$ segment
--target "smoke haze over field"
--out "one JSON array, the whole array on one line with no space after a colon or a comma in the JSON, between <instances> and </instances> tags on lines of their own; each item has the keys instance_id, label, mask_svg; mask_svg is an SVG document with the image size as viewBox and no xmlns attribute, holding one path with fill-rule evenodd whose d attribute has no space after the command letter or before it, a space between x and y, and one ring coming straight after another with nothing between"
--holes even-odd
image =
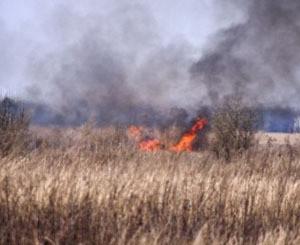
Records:
<instances>
[{"instance_id":1,"label":"smoke haze over field","mask_svg":"<svg viewBox=\"0 0 300 245\"><path fill-rule=\"evenodd\" d=\"M160 107L165 108L172 105L173 88L178 86L180 82L188 79L188 75L190 48L188 44L184 41L164 46L161 45L161 40L157 33L155 23L147 8L139 4L132 5L128 4L115 7L111 12L100 15L89 14L83 17L72 9L68 9L67 6L55 8L49 18L50 25L57 46L55 50L43 55L38 54L35 65L30 67L30 73L37 82L28 91L39 98L46 98L65 118L69 122L81 123L92 117L101 122L107 123L135 121L139 112L153 111L153 107ZM47 88L43 90L40 85L41 82L46 84ZM51 23L54 18L56 23Z\"/></svg>"},{"instance_id":2,"label":"smoke haze over field","mask_svg":"<svg viewBox=\"0 0 300 245\"><path fill-rule=\"evenodd\" d=\"M247 6L247 18L245 22L232 26L217 33L214 43L200 60L192 66L191 71L196 83L204 86L207 91L206 96L212 103L217 102L227 95L234 94L239 94L251 101L259 102L264 105L273 106L289 106L294 107L299 105L300 99L299 95L300 89L299 71L300 59L300 2L296 0L253 0L251 1L236 1L241 6Z\"/></svg>"},{"instance_id":3,"label":"smoke haze over field","mask_svg":"<svg viewBox=\"0 0 300 245\"><path fill-rule=\"evenodd\" d=\"M300 19L299 15L300 5L296 0L233 0L224 2L220 0L204 1L157 1L98 1L92 0L73 3L58 0L42 4L32 0L25 5L20 1L12 1L12 6L8 0L0 4L3 13L3 20L0 24L0 49L3 53L0 71L1 86L4 91L19 88L18 93L37 105L35 120L41 123L51 122L80 124L92 117L102 123L116 123L149 122L149 116L153 121L161 117L166 118L182 113L181 109L170 110L170 108L186 108L188 112L198 111L199 106L217 104L225 96L233 94L242 95L245 100L269 106L297 106L300 101L299 93L300 87L298 65L300 58ZM15 17L10 5L18 10ZM8 77L11 82L9 86L5 81Z\"/></svg>"}]
</instances>

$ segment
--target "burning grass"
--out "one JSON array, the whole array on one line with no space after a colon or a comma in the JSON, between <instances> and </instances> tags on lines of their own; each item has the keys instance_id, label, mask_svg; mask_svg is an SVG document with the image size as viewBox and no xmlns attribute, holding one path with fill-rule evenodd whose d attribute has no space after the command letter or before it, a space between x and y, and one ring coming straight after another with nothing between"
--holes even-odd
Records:
<instances>
[{"instance_id":1,"label":"burning grass","mask_svg":"<svg viewBox=\"0 0 300 245\"><path fill-rule=\"evenodd\" d=\"M38 129L36 139L39 143L37 148L24 155L10 154L0 160L0 244L194 244L299 244L300 192L300 154L295 146L287 145L273 147L269 145L263 147L257 145L237 157L233 157L229 163L218 160L209 152L178 152L167 151L145 152L136 150L136 143L125 128L95 128L89 126L75 129Z\"/></svg>"},{"instance_id":2,"label":"burning grass","mask_svg":"<svg viewBox=\"0 0 300 245\"><path fill-rule=\"evenodd\" d=\"M139 150L144 151L150 151L167 150L177 152L182 152L186 151L191 152L193 149L193 143L194 143L198 133L200 131L204 128L204 126L208 125L208 120L204 118L199 117L191 128L185 133L181 136L177 144L173 145L169 142L166 141L165 143L156 138L148 140L143 139L143 135L144 129L143 127L139 126L132 125L129 129L129 133L132 135L139 146Z\"/></svg>"}]
</instances>

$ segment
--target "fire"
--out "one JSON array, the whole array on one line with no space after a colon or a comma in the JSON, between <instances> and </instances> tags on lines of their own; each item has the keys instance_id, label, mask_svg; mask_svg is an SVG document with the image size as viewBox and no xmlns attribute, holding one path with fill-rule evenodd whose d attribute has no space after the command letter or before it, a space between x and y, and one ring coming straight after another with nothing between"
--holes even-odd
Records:
<instances>
[{"instance_id":1,"label":"fire","mask_svg":"<svg viewBox=\"0 0 300 245\"><path fill-rule=\"evenodd\" d=\"M132 125L129 129L130 134L131 134L135 137L136 141L139 141L142 135L143 129L144 128L140 126L136 126Z\"/></svg>"},{"instance_id":2,"label":"fire","mask_svg":"<svg viewBox=\"0 0 300 245\"><path fill-rule=\"evenodd\" d=\"M192 151L192 145L196 137L198 132L204 128L204 126L208 124L208 123L207 119L203 118L199 118L197 121L188 132L183 135L178 143L174 146L167 148L171 151L179 152L184 151ZM142 136L144 128L140 126L134 126L134 125L130 127L129 131L135 138L135 139L139 144L139 149L142 151L157 151L163 148L163 144L157 139L141 141Z\"/></svg>"},{"instance_id":3,"label":"fire","mask_svg":"<svg viewBox=\"0 0 300 245\"><path fill-rule=\"evenodd\" d=\"M132 125L129 129L129 133L135 137L136 142L139 142L139 149L143 151L157 151L161 149L161 145L159 140L157 139L141 141L142 136L144 129L142 126L138 126Z\"/></svg>"},{"instance_id":4,"label":"fire","mask_svg":"<svg viewBox=\"0 0 300 245\"><path fill-rule=\"evenodd\" d=\"M183 151L192 151L192 144L194 141L197 135L197 132L203 129L204 126L208 124L208 122L204 117L203 119L199 119L188 132L184 134L178 143L174 146L170 147L170 150L178 152Z\"/></svg>"},{"instance_id":5,"label":"fire","mask_svg":"<svg viewBox=\"0 0 300 245\"><path fill-rule=\"evenodd\" d=\"M158 139L154 139L154 140L143 141L139 144L140 148L140 150L145 151L157 151L161 149L161 145L159 140Z\"/></svg>"}]
</instances>

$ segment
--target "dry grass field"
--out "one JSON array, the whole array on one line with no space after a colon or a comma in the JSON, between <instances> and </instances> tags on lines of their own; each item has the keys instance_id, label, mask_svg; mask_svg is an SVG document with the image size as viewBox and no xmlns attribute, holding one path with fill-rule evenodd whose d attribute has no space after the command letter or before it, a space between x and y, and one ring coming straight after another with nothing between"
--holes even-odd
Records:
<instances>
[{"instance_id":1,"label":"dry grass field","mask_svg":"<svg viewBox=\"0 0 300 245\"><path fill-rule=\"evenodd\" d=\"M217 158L207 150L195 152L172 152L163 150L154 152L142 152L138 150L134 141L125 128L98 128L87 126L74 129L35 128L31 130L31 143L24 148L17 147L14 151L0 159L0 244L176 244L180 245L227 244L300 244L300 148L287 142L276 146L270 141L266 144L257 144L249 150L232 158L229 163Z\"/></svg>"},{"instance_id":2,"label":"dry grass field","mask_svg":"<svg viewBox=\"0 0 300 245\"><path fill-rule=\"evenodd\" d=\"M300 146L300 134L298 133L293 134L285 133L270 133L261 132L257 133L256 137L258 140L260 144L265 145L269 142L270 142L274 145L283 145L287 143L288 142L293 145L299 144Z\"/></svg>"}]
</instances>

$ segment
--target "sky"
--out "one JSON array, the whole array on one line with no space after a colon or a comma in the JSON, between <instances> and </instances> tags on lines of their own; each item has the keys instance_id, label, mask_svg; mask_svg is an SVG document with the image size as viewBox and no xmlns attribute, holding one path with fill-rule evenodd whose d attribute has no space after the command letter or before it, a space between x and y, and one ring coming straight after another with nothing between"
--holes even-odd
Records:
<instances>
[{"instance_id":1,"label":"sky","mask_svg":"<svg viewBox=\"0 0 300 245\"><path fill-rule=\"evenodd\" d=\"M145 0L53 0L49 1L29 0L0 0L0 94L13 95L38 107L35 111L39 121L62 121L66 124L80 124L92 117L103 123L135 123L146 114L156 121L155 117L166 117L172 108L184 109L192 118L202 106L217 106L230 96L235 95L242 97L243 101L255 106L299 109L300 99L299 67L300 63L300 0Z\"/></svg>"},{"instance_id":2,"label":"sky","mask_svg":"<svg viewBox=\"0 0 300 245\"><path fill-rule=\"evenodd\" d=\"M98 20L100 15L104 17L100 20L113 22L114 29L126 29L122 21L118 22L114 15L120 15L117 9L126 8L136 9L131 18L136 19L138 23L144 16L152 27L145 31L142 35L154 39L145 46L137 47L142 55L146 55L149 47L157 45L166 46L179 42L186 42L193 49L191 56L199 58L203 49L210 43L210 37L220 29L224 28L241 19L241 13L224 4L220 7L220 1L212 0L189 0L185 1L179 0L138 0L134 1L118 0L103 0L97 1L93 0L81 1L65 1L11 0L0 0L0 49L1 53L0 64L0 89L2 93L15 94L19 96L28 96L26 92L34 81L28 70L31 70L32 62L38 56L48 53L52 50L58 50L78 35L81 18L85 19ZM66 26L65 30L59 30L58 26ZM72 19L78 22L78 26L71 23ZM109 35L109 30L104 34Z\"/></svg>"}]
</instances>

